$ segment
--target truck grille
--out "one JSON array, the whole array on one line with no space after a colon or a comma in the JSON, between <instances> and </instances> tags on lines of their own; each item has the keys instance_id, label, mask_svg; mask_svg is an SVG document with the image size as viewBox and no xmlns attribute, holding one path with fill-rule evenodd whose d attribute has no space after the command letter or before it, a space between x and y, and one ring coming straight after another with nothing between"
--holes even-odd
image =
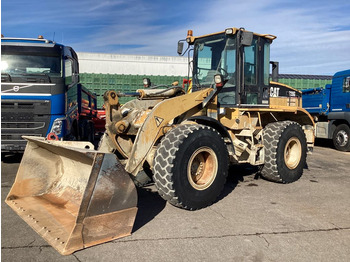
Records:
<instances>
[{"instance_id":1,"label":"truck grille","mask_svg":"<svg viewBox=\"0 0 350 262\"><path fill-rule=\"evenodd\" d=\"M45 122L2 122L1 125L2 132L9 129L24 129L28 130L28 129L32 130L39 129L45 127Z\"/></svg>"},{"instance_id":2,"label":"truck grille","mask_svg":"<svg viewBox=\"0 0 350 262\"><path fill-rule=\"evenodd\" d=\"M22 135L18 134L20 135L8 134L1 134L1 139L2 141L7 140L4 142L20 142L20 141L24 142L25 140L22 139ZM39 137L42 135L34 134L29 134L31 133L25 135L30 136L39 136Z\"/></svg>"},{"instance_id":3,"label":"truck grille","mask_svg":"<svg viewBox=\"0 0 350 262\"><path fill-rule=\"evenodd\" d=\"M36 100L24 101L2 100L1 107L1 147L3 151L12 151L10 150L20 151L24 150L26 143L22 138L23 135L28 136L45 136L50 123L50 114L51 104L49 100Z\"/></svg>"}]
</instances>

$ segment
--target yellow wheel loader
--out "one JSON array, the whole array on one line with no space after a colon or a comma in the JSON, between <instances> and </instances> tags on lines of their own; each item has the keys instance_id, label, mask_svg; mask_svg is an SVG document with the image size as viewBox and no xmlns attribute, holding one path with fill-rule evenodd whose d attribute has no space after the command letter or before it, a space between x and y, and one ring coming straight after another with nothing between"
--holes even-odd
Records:
<instances>
[{"instance_id":1,"label":"yellow wheel loader","mask_svg":"<svg viewBox=\"0 0 350 262\"><path fill-rule=\"evenodd\" d=\"M288 86L270 81L269 49L275 36L252 33L243 29L229 28L222 32L196 37L189 31L186 39L179 42L178 53L182 54L185 40L193 52L193 58L190 63L192 70L192 91L187 93L177 84L160 89L152 86L147 78L144 82L144 88L131 93L106 92L104 96L106 112L106 131L97 150L88 142L47 141L36 137L27 137L28 143L13 186L5 202L28 224L62 254L66 255L83 248L129 235L132 229L137 210L137 195L135 185L142 186L153 181L161 197L173 205L190 210L196 210L212 204L222 191L228 174L228 165L246 163L261 167L261 177L275 182L292 183L301 177L306 161L306 153L312 150L314 141L314 123L309 114L302 108L300 92ZM119 105L119 96L135 96L135 100Z\"/></svg>"}]
</instances>

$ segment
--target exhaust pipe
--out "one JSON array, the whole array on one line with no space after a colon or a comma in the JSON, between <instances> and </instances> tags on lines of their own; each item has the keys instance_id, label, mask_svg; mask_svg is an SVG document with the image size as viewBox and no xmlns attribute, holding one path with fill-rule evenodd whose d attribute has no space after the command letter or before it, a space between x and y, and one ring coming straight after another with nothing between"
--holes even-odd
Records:
<instances>
[{"instance_id":1,"label":"exhaust pipe","mask_svg":"<svg viewBox=\"0 0 350 262\"><path fill-rule=\"evenodd\" d=\"M270 61L270 63L272 66L272 81L277 82L278 82L279 78L279 62L274 61Z\"/></svg>"}]
</instances>

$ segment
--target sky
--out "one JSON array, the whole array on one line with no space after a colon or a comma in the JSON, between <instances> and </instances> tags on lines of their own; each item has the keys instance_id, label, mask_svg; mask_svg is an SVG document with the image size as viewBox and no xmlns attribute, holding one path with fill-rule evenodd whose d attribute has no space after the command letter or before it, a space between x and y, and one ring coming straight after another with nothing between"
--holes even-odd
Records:
<instances>
[{"instance_id":1,"label":"sky","mask_svg":"<svg viewBox=\"0 0 350 262\"><path fill-rule=\"evenodd\" d=\"M176 49L178 40L186 38L187 29L192 29L196 36L222 31L230 27L243 27L247 30L263 34L270 34L278 36L271 46L271 60L280 62L280 73L295 74L332 75L338 71L350 68L350 1L346 0L209 0L150 0L44 0L1 0L1 34L10 37L36 37L41 34L46 38L72 47L78 52L87 52L173 56L177 56Z\"/></svg>"}]
</instances>

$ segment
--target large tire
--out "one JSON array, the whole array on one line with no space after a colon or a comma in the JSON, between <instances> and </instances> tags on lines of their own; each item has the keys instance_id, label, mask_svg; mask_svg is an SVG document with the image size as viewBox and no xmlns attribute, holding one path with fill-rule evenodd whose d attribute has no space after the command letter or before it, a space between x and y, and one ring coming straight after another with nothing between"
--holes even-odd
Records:
<instances>
[{"instance_id":1,"label":"large tire","mask_svg":"<svg viewBox=\"0 0 350 262\"><path fill-rule=\"evenodd\" d=\"M222 191L227 178L229 161L227 148L220 134L212 128L201 125L187 125L178 126L166 134L155 154L154 174L153 178L156 186L161 197L175 206L190 210L196 210L210 205L215 201Z\"/></svg>"},{"instance_id":2,"label":"large tire","mask_svg":"<svg viewBox=\"0 0 350 262\"><path fill-rule=\"evenodd\" d=\"M282 121L269 124L263 129L263 142L265 150L265 162L261 172L261 176L266 179L274 182L285 183L290 183L298 180L302 175L306 160L307 144L305 134L298 123L290 121Z\"/></svg>"},{"instance_id":3,"label":"large tire","mask_svg":"<svg viewBox=\"0 0 350 262\"><path fill-rule=\"evenodd\" d=\"M333 134L333 143L336 149L340 151L350 151L350 129L348 125L345 124L341 124L337 126Z\"/></svg>"}]
</instances>

